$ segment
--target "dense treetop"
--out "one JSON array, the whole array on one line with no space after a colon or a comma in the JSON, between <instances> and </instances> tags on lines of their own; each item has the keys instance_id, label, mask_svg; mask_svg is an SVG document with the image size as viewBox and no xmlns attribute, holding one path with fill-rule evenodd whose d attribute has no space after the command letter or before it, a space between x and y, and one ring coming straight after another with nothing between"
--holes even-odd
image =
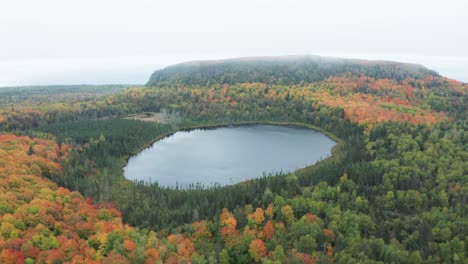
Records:
<instances>
[{"instance_id":1,"label":"dense treetop","mask_svg":"<svg viewBox=\"0 0 468 264\"><path fill-rule=\"evenodd\" d=\"M315 57L285 57L186 63L155 72L148 87L134 87L122 91L118 86L102 92L88 91L84 99L80 94L41 90L32 96L23 91L9 91L7 97L0 97L0 242L0 263L303 263L466 263L468 255L467 225L468 169L467 125L468 85L436 74L420 66L388 62L346 60ZM299 124L320 129L338 141L332 156L312 166L287 174L271 175L231 186L206 188L195 185L186 190L162 188L156 183L130 182L123 177L122 167L129 156L168 133L193 127L247 123ZM128 114L158 112L165 123L128 120Z\"/></svg>"},{"instance_id":2,"label":"dense treetop","mask_svg":"<svg viewBox=\"0 0 468 264\"><path fill-rule=\"evenodd\" d=\"M92 98L109 95L129 87L131 85L51 85L47 86L28 86L6 87L0 87L0 105L15 105L19 107L29 105L33 103L36 104L50 104L65 101L67 102L88 100Z\"/></svg>"},{"instance_id":3,"label":"dense treetop","mask_svg":"<svg viewBox=\"0 0 468 264\"><path fill-rule=\"evenodd\" d=\"M259 57L206 61L196 61L178 64L154 72L147 84L149 86L171 83L179 83L185 85L194 85L227 84L259 82L269 84L297 84L301 82L314 82L323 80L331 76L350 74L354 76L366 76L374 78L386 78L400 80L407 78L423 78L429 75L438 76L438 74L420 65L381 61L373 61L312 56L284 56L282 57Z\"/></svg>"},{"instance_id":4,"label":"dense treetop","mask_svg":"<svg viewBox=\"0 0 468 264\"><path fill-rule=\"evenodd\" d=\"M194 247L191 241L182 236L160 240L154 232L140 231L124 224L120 213L112 203L93 204L92 199L84 197L79 193L58 186L48 179L59 176L62 170L61 161L70 159L70 146L63 144L59 146L53 141L6 134L0 134L0 263L9 264L36 263L155 263L162 258L170 257L177 262L189 258L194 252Z\"/></svg>"}]
</instances>

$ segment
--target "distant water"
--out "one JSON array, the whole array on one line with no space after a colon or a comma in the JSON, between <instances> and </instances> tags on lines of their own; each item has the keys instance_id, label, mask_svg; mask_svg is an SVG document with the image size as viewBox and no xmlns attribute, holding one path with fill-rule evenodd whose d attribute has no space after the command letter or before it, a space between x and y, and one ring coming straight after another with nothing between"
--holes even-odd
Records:
<instances>
[{"instance_id":1,"label":"distant water","mask_svg":"<svg viewBox=\"0 0 468 264\"><path fill-rule=\"evenodd\" d=\"M130 158L128 163L124 170L124 174L127 179L157 182L162 186L174 187L178 186L184 188L191 184L199 184L210 186L216 183L223 185L238 183L248 179L260 177L265 173L288 172L310 165L330 155L335 142L323 134L309 129L281 126L261 125L254 126L226 127L203 130L181 131L156 142L149 148Z\"/></svg>"}]
</instances>

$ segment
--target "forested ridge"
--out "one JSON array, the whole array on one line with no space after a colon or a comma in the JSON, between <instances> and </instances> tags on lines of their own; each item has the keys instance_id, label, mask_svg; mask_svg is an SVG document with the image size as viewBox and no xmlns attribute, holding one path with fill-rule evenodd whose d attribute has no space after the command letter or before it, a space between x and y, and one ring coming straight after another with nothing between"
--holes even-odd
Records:
<instances>
[{"instance_id":1,"label":"forested ridge","mask_svg":"<svg viewBox=\"0 0 468 264\"><path fill-rule=\"evenodd\" d=\"M177 65L155 72L146 87L138 87L82 98L75 94L54 97L46 102L35 102L33 97L18 97L0 105L0 213L0 263L7 263L177 263L467 263L468 242L467 191L468 169L467 124L467 84L443 77L421 66L389 62L348 60L313 57L287 57L283 58L255 58L208 62L194 62ZM159 138L178 130L196 127L253 123L294 124L320 129L338 141L332 156L312 166L284 175L271 175L230 186L193 186L187 190L163 188L156 183L131 182L124 179L122 168L127 158ZM164 116L164 123L129 120L127 114L157 112Z\"/></svg>"},{"instance_id":2,"label":"forested ridge","mask_svg":"<svg viewBox=\"0 0 468 264\"><path fill-rule=\"evenodd\" d=\"M375 61L313 56L307 55L297 55L295 56L261 57L253 57L219 60L186 62L164 68L153 73L146 86L159 85L174 82L185 85L208 85L216 83L225 83L229 84L258 82L270 84L297 84L301 82L311 82L320 81L332 76L343 74L360 75L381 79L386 78L400 80L411 77L422 78L428 75L438 75L437 73L420 65L385 61Z\"/></svg>"}]
</instances>

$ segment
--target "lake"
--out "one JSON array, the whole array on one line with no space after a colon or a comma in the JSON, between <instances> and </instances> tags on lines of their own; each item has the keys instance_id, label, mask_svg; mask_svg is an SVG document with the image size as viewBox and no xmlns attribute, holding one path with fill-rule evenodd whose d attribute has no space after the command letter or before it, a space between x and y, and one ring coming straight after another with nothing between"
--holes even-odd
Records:
<instances>
[{"instance_id":1,"label":"lake","mask_svg":"<svg viewBox=\"0 0 468 264\"><path fill-rule=\"evenodd\" d=\"M261 177L265 174L281 172L291 172L310 165L330 155L335 142L323 134L310 129L286 126L259 125L251 126L234 126L209 129L197 129L189 131L179 131L156 142L150 147L130 158L124 172L125 177L130 180L141 180L147 182L158 182L159 186L185 188L192 184L200 184L206 186L215 184L225 185L238 183L249 179Z\"/></svg>"}]
</instances>

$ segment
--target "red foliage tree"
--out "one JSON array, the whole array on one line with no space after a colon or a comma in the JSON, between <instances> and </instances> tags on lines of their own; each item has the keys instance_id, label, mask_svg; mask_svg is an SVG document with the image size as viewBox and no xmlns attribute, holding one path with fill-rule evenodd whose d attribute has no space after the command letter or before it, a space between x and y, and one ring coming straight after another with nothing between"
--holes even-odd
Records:
<instances>
[{"instance_id":1,"label":"red foliage tree","mask_svg":"<svg viewBox=\"0 0 468 264\"><path fill-rule=\"evenodd\" d=\"M250 244L249 248L249 252L252 258L257 262L259 262L262 258L266 256L267 252L267 249L264 243L261 239L254 239Z\"/></svg>"}]
</instances>

